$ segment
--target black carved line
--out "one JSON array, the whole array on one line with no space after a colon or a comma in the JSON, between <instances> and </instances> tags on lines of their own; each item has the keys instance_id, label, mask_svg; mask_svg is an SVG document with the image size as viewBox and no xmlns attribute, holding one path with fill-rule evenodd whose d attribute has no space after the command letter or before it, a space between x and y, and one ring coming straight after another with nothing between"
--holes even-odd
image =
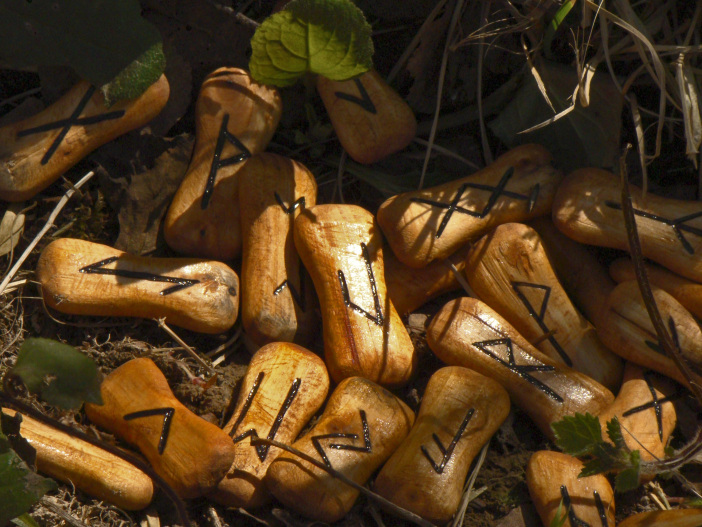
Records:
<instances>
[{"instance_id":1,"label":"black carved line","mask_svg":"<svg viewBox=\"0 0 702 527\"><path fill-rule=\"evenodd\" d=\"M420 449L424 455L438 474L442 474L446 465L450 459L457 444L464 432L476 409L470 408L448 447L444 448L443 444L435 433L432 434L432 438L442 453L443 457L440 464L437 465L425 446L421 445Z\"/></svg>"},{"instance_id":2,"label":"black carved line","mask_svg":"<svg viewBox=\"0 0 702 527\"><path fill-rule=\"evenodd\" d=\"M296 378L293 382L270 430L267 437L270 440L274 440L277 433L287 412L298 393L301 382L301 378ZM261 445L256 447L257 455L262 463L265 459L270 447L270 445Z\"/></svg>"},{"instance_id":3,"label":"black carved line","mask_svg":"<svg viewBox=\"0 0 702 527\"><path fill-rule=\"evenodd\" d=\"M551 287L539 284L524 282L510 281L515 292L527 310L529 314L537 323L542 331L547 335L551 331L546 324L544 320L551 292ZM534 308L530 302L521 290L522 287L530 287L536 289L540 289L544 291L544 297L541 305L538 311ZM567 366L572 367L573 362L552 333L547 339Z\"/></svg>"},{"instance_id":4,"label":"black carved line","mask_svg":"<svg viewBox=\"0 0 702 527\"><path fill-rule=\"evenodd\" d=\"M265 372L259 372L249 392L238 417L229 433L230 437L233 437L239 427L247 414L252 404L254 398L265 376ZM236 437L233 441L237 442Z\"/></svg>"},{"instance_id":5,"label":"black carved line","mask_svg":"<svg viewBox=\"0 0 702 527\"><path fill-rule=\"evenodd\" d=\"M135 419L160 415L164 415L163 423L158 445L158 452L161 456L165 450L169 434L171 422L175 412L175 409L171 407L165 407L163 408L159 408L134 412L123 416L124 421L129 421Z\"/></svg>"},{"instance_id":6,"label":"black carved line","mask_svg":"<svg viewBox=\"0 0 702 527\"><path fill-rule=\"evenodd\" d=\"M351 301L349 292L344 273L340 270L337 272L345 305L360 314L364 316L379 326L384 325L384 317L381 308L379 297L377 291L376 284L367 247L365 243L361 243L362 254L364 259L370 284L371 290L374 300L374 305L376 316L372 315Z\"/></svg>"},{"instance_id":7,"label":"black carved line","mask_svg":"<svg viewBox=\"0 0 702 527\"><path fill-rule=\"evenodd\" d=\"M650 219L672 227L675 234L686 252L691 255L694 254L694 249L683 233L683 231L702 237L702 229L686 225L684 223L702 216L702 211L673 219L669 219L658 215L637 209L633 209L635 215ZM621 205L615 201L606 200L604 205L617 210L621 210Z\"/></svg>"},{"instance_id":8,"label":"black carved line","mask_svg":"<svg viewBox=\"0 0 702 527\"><path fill-rule=\"evenodd\" d=\"M335 95L339 98L356 104L366 111L372 114L376 114L377 110L360 79L353 79L361 96L361 98L342 92L335 92Z\"/></svg>"},{"instance_id":9,"label":"black carved line","mask_svg":"<svg viewBox=\"0 0 702 527\"><path fill-rule=\"evenodd\" d=\"M294 213L297 208L304 209L305 207L305 197L303 196L299 198L290 206L286 206L278 192L274 190L274 196L277 202L286 214L290 214Z\"/></svg>"},{"instance_id":10,"label":"black carved line","mask_svg":"<svg viewBox=\"0 0 702 527\"><path fill-rule=\"evenodd\" d=\"M306 292L305 285L304 268L300 262L299 269L299 281L300 287L299 292L287 278L281 284L277 286L273 293L276 296L282 292L286 288L289 290L294 302L298 304L304 313L306 310Z\"/></svg>"},{"instance_id":11,"label":"black carved line","mask_svg":"<svg viewBox=\"0 0 702 527\"><path fill-rule=\"evenodd\" d=\"M591 527L591 525L578 517L573 509L571 499L568 492L566 485L561 485L560 490L564 507L566 508L571 527Z\"/></svg>"},{"instance_id":12,"label":"black carved line","mask_svg":"<svg viewBox=\"0 0 702 527\"><path fill-rule=\"evenodd\" d=\"M359 410L363 431L364 446L359 446L333 443L328 445L329 448L340 450L347 450L368 453L372 453L372 447L369 428L364 410ZM311 440L315 448L324 462L328 467L332 467L331 463L328 458L320 442L324 439L358 439L358 435L351 433L332 433L312 437Z\"/></svg>"},{"instance_id":13,"label":"black carved line","mask_svg":"<svg viewBox=\"0 0 702 527\"><path fill-rule=\"evenodd\" d=\"M514 167L509 167L503 175L497 185L494 187L488 185L476 183L465 183L459 187L456 194L450 203L445 203L418 197L410 198L410 201L422 203L442 209L447 209L441 221L435 237L439 238L443 233L454 212L460 213L483 219L489 214L500 196L504 196L514 199L527 201L527 212L531 212L534 208L539 191L540 186L537 184L533 187L529 195L525 195L506 190L506 185L514 174ZM486 204L481 210L472 210L458 206L466 189L470 188L478 190L490 191L491 193Z\"/></svg>"},{"instance_id":14,"label":"black carved line","mask_svg":"<svg viewBox=\"0 0 702 527\"><path fill-rule=\"evenodd\" d=\"M647 371L643 375L652 397L650 402L631 408L623 413L622 416L626 417L646 410L652 408L654 409L656 417L659 438L662 443L663 439L662 410L662 404L680 399L684 395L678 390L670 396L659 399L652 381L653 372Z\"/></svg>"},{"instance_id":15,"label":"black carved line","mask_svg":"<svg viewBox=\"0 0 702 527\"><path fill-rule=\"evenodd\" d=\"M225 113L223 117L210 170L204 191L201 200L201 210L207 209L212 196L217 172L220 168L241 162L251 157L251 153L243 143L233 134L228 131L227 126L228 126L229 114ZM228 141L242 152L228 158L220 159L225 142Z\"/></svg>"},{"instance_id":16,"label":"black carved line","mask_svg":"<svg viewBox=\"0 0 702 527\"><path fill-rule=\"evenodd\" d=\"M128 278L158 282L174 283L175 285L160 291L160 295L164 296L192 286L200 282L198 279L188 279L161 275L145 272L120 269L105 269L102 267L118 260L118 256L113 256L81 268L78 272L89 274L94 274L109 275Z\"/></svg>"},{"instance_id":17,"label":"black carved line","mask_svg":"<svg viewBox=\"0 0 702 527\"><path fill-rule=\"evenodd\" d=\"M595 499L596 506L601 521L602 527L608 527L608 523L607 516L602 500L597 490L593 490L593 495Z\"/></svg>"},{"instance_id":18,"label":"black carved line","mask_svg":"<svg viewBox=\"0 0 702 527\"><path fill-rule=\"evenodd\" d=\"M41 165L47 164L65 138L70 129L76 125L90 125L109 120L121 118L125 114L124 110L113 111L98 115L88 117L80 118L79 117L96 91L95 87L91 86L68 118L49 123L32 128L20 131L16 134L18 138L55 129L61 128L61 132L57 136L52 143L41 160Z\"/></svg>"},{"instance_id":19,"label":"black carved line","mask_svg":"<svg viewBox=\"0 0 702 527\"><path fill-rule=\"evenodd\" d=\"M534 386L545 394L559 403L563 402L563 398L551 388L542 382L530 375L529 372L539 371L540 372L552 372L556 370L553 366L541 365L517 365L514 358L513 345L509 337L504 338L475 342L471 343L481 351L495 360ZM508 363L487 349L491 346L507 345L508 354Z\"/></svg>"}]
</instances>

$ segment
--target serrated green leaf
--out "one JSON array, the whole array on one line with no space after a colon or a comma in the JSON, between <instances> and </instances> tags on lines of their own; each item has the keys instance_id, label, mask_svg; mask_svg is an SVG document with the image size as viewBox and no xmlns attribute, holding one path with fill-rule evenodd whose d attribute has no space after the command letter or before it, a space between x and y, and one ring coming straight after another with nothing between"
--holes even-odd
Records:
<instances>
[{"instance_id":1,"label":"serrated green leaf","mask_svg":"<svg viewBox=\"0 0 702 527\"><path fill-rule=\"evenodd\" d=\"M161 40L160 32L141 16L141 7L138 0L59 0L1 0L0 5L0 60L4 67L23 69L44 65L69 65L80 76L96 86L102 86L111 80Z\"/></svg>"},{"instance_id":2,"label":"serrated green leaf","mask_svg":"<svg viewBox=\"0 0 702 527\"><path fill-rule=\"evenodd\" d=\"M252 76L257 82L282 87L291 85L306 72L319 74L333 80L346 80L366 72L372 67L373 44L371 38L371 29L362 12L349 0L291 0L284 10L269 17L258 27L251 41L252 51L249 67Z\"/></svg>"},{"instance_id":3,"label":"serrated green leaf","mask_svg":"<svg viewBox=\"0 0 702 527\"><path fill-rule=\"evenodd\" d=\"M13 519L11 522L19 527L39 527L38 523L28 514L26 513L18 517Z\"/></svg>"},{"instance_id":4,"label":"serrated green leaf","mask_svg":"<svg viewBox=\"0 0 702 527\"><path fill-rule=\"evenodd\" d=\"M71 346L50 339L32 338L25 341L20 348L16 364L10 373L20 377L29 390L40 394L42 398L51 404L67 409L78 409L84 401L102 404L96 363Z\"/></svg>"},{"instance_id":5,"label":"serrated green leaf","mask_svg":"<svg viewBox=\"0 0 702 527\"><path fill-rule=\"evenodd\" d=\"M0 454L0 525L6 525L10 520L23 514L47 492L56 489L57 485L53 480L41 477L30 469L17 455L13 450Z\"/></svg>"},{"instance_id":6,"label":"serrated green leaf","mask_svg":"<svg viewBox=\"0 0 702 527\"><path fill-rule=\"evenodd\" d=\"M616 448L621 449L625 451L629 451L629 449L625 442L621 431L621 427L617 417L616 416L606 423L607 430L607 434L609 438L614 444Z\"/></svg>"},{"instance_id":7,"label":"serrated green leaf","mask_svg":"<svg viewBox=\"0 0 702 527\"><path fill-rule=\"evenodd\" d=\"M139 97L146 89L158 80L165 70L166 62L161 41L151 47L124 69L111 81L100 88L105 98L105 105L109 107L119 100L127 100Z\"/></svg>"},{"instance_id":8,"label":"serrated green leaf","mask_svg":"<svg viewBox=\"0 0 702 527\"><path fill-rule=\"evenodd\" d=\"M596 457L584 463L583 469L581 471L578 475L579 478L586 477L594 475L608 472L612 470L611 460Z\"/></svg>"},{"instance_id":9,"label":"serrated green leaf","mask_svg":"<svg viewBox=\"0 0 702 527\"><path fill-rule=\"evenodd\" d=\"M597 444L602 442L602 433L598 417L592 415L588 413L584 414L577 413L573 416L566 416L560 421L550 424L554 432L556 443L564 452L574 456L579 456L591 453Z\"/></svg>"},{"instance_id":10,"label":"serrated green leaf","mask_svg":"<svg viewBox=\"0 0 702 527\"><path fill-rule=\"evenodd\" d=\"M622 470L618 473L615 479L615 490L619 492L625 492L637 488L640 483L640 454L638 450L631 452L629 456L629 467Z\"/></svg>"}]
</instances>

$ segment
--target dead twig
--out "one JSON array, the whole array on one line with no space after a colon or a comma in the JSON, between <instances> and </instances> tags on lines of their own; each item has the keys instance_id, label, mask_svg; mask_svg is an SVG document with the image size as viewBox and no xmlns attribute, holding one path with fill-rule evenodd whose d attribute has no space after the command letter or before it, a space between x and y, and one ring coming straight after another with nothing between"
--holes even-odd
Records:
<instances>
[{"instance_id":1,"label":"dead twig","mask_svg":"<svg viewBox=\"0 0 702 527\"><path fill-rule=\"evenodd\" d=\"M211 374L215 375L218 372L206 362L166 324L164 317L159 319L154 319L163 330L167 333L196 361Z\"/></svg>"}]
</instances>

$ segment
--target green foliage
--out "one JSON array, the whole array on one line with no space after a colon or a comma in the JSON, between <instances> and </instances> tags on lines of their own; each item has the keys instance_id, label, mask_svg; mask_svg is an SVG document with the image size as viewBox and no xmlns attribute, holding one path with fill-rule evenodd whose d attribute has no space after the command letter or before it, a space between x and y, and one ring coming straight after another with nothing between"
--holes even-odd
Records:
<instances>
[{"instance_id":1,"label":"green foliage","mask_svg":"<svg viewBox=\"0 0 702 527\"><path fill-rule=\"evenodd\" d=\"M105 98L105 103L108 107L120 100L127 100L137 98L160 78L165 69L166 61L161 41L152 46L130 64L108 83L102 86L101 90Z\"/></svg>"},{"instance_id":2,"label":"green foliage","mask_svg":"<svg viewBox=\"0 0 702 527\"><path fill-rule=\"evenodd\" d=\"M563 499L561 499L553 519L552 520L549 525L549 527L563 527L563 526L568 518L568 510L564 510Z\"/></svg>"},{"instance_id":3,"label":"green foliage","mask_svg":"<svg viewBox=\"0 0 702 527\"><path fill-rule=\"evenodd\" d=\"M607 472L617 472L615 487L617 491L624 492L638 487L641 461L639 450L631 451L624 441L619 423L616 417L606 423L606 430L611 443L603 440L599 418L588 413L584 414L577 413L573 416L566 416L560 421L552 423L557 445L565 452L574 456L590 456L578 477L584 477Z\"/></svg>"},{"instance_id":4,"label":"green foliage","mask_svg":"<svg viewBox=\"0 0 702 527\"><path fill-rule=\"evenodd\" d=\"M284 10L269 17L257 29L251 41L252 51L249 67L252 76L257 82L282 87L295 83L299 77L308 72L322 75L333 80L345 80L362 74L372 67L373 46L371 38L371 29L362 12L349 0L292 0Z\"/></svg>"},{"instance_id":5,"label":"green foliage","mask_svg":"<svg viewBox=\"0 0 702 527\"><path fill-rule=\"evenodd\" d=\"M12 524L13 524L19 527L40 527L36 522L30 515L25 513L12 520Z\"/></svg>"},{"instance_id":6,"label":"green foliage","mask_svg":"<svg viewBox=\"0 0 702 527\"><path fill-rule=\"evenodd\" d=\"M0 5L0 62L4 67L23 69L44 65L67 65L74 69L76 73L96 86L102 86L121 74L130 79L138 78L138 87L148 88L147 79L157 79L163 71L163 56L160 50L161 37L159 31L140 16L141 8L138 0L31 0L3 0ZM112 99L119 98L122 88L116 90L109 88ZM130 88L130 99L135 90ZM136 74L143 67L144 73ZM160 72L156 73L160 63Z\"/></svg>"},{"instance_id":7,"label":"green foliage","mask_svg":"<svg viewBox=\"0 0 702 527\"><path fill-rule=\"evenodd\" d=\"M0 525L5 525L14 518L24 515L46 492L57 489L57 485L53 480L41 477L31 470L27 465L10 447L10 441L4 433L0 432Z\"/></svg>"},{"instance_id":8,"label":"green foliage","mask_svg":"<svg viewBox=\"0 0 702 527\"><path fill-rule=\"evenodd\" d=\"M20 349L16 363L10 374L19 376L29 390L40 394L42 398L51 404L67 409L78 409L84 401L102 404L96 363L71 346L50 339L33 338L25 340Z\"/></svg>"}]
</instances>

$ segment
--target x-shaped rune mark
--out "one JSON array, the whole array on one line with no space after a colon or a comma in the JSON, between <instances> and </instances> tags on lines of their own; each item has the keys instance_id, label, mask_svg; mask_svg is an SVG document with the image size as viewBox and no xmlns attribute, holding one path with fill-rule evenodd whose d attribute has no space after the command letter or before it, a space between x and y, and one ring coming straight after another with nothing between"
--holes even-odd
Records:
<instances>
[{"instance_id":1,"label":"x-shaped rune mark","mask_svg":"<svg viewBox=\"0 0 702 527\"><path fill-rule=\"evenodd\" d=\"M18 138L55 129L61 128L61 131L52 143L44 155L41 160L41 165L47 164L50 159L54 154L72 127L78 125L90 125L99 123L107 120L111 120L121 118L125 113L124 109L105 113L93 116L80 118L81 114L96 91L95 87L91 85L72 113L68 118L49 123L21 131L16 134Z\"/></svg>"},{"instance_id":2,"label":"x-shaped rune mark","mask_svg":"<svg viewBox=\"0 0 702 527\"><path fill-rule=\"evenodd\" d=\"M694 249L688 240L684 236L683 231L702 237L702 229L690 226L684 224L687 222L702 216L702 212L694 213L674 219L670 219L651 213L637 209L633 209L635 215L650 219L662 223L671 227L686 252L691 255L694 254ZM621 204L613 201L607 200L604 205L617 210L621 210Z\"/></svg>"},{"instance_id":3,"label":"x-shaped rune mark","mask_svg":"<svg viewBox=\"0 0 702 527\"><path fill-rule=\"evenodd\" d=\"M530 375L529 372L552 372L556 370L553 366L543 365L517 365L515 361L512 340L508 337L503 338L474 342L471 344L531 384L551 398L560 403L563 403L563 398L547 385ZM505 361L487 348L501 345L506 345L508 353L508 361Z\"/></svg>"},{"instance_id":4,"label":"x-shaped rune mark","mask_svg":"<svg viewBox=\"0 0 702 527\"><path fill-rule=\"evenodd\" d=\"M652 397L651 401L642 405L634 407L626 411L622 415L624 417L653 408L656 416L659 438L662 443L663 440L662 408L662 404L680 399L684 395L680 390L676 390L672 395L659 399L655 388L653 384L653 373L648 371L643 374L644 378Z\"/></svg>"},{"instance_id":5,"label":"x-shaped rune mark","mask_svg":"<svg viewBox=\"0 0 702 527\"><path fill-rule=\"evenodd\" d=\"M481 219L486 217L492 209L500 196L504 196L514 199L527 201L527 213L532 212L539 194L540 184L535 184L529 196L506 190L505 188L509 180L514 174L514 167L509 167L503 175L497 185L493 187L488 185L473 183L465 183L460 186L456 194L451 202L447 203L416 197L410 198L410 202L418 202L442 209L447 209L441 221L435 237L439 238L443 233L454 212L461 213ZM462 200L464 192L469 188L491 192L487 202L482 210L477 211L458 206L458 203Z\"/></svg>"}]
</instances>

